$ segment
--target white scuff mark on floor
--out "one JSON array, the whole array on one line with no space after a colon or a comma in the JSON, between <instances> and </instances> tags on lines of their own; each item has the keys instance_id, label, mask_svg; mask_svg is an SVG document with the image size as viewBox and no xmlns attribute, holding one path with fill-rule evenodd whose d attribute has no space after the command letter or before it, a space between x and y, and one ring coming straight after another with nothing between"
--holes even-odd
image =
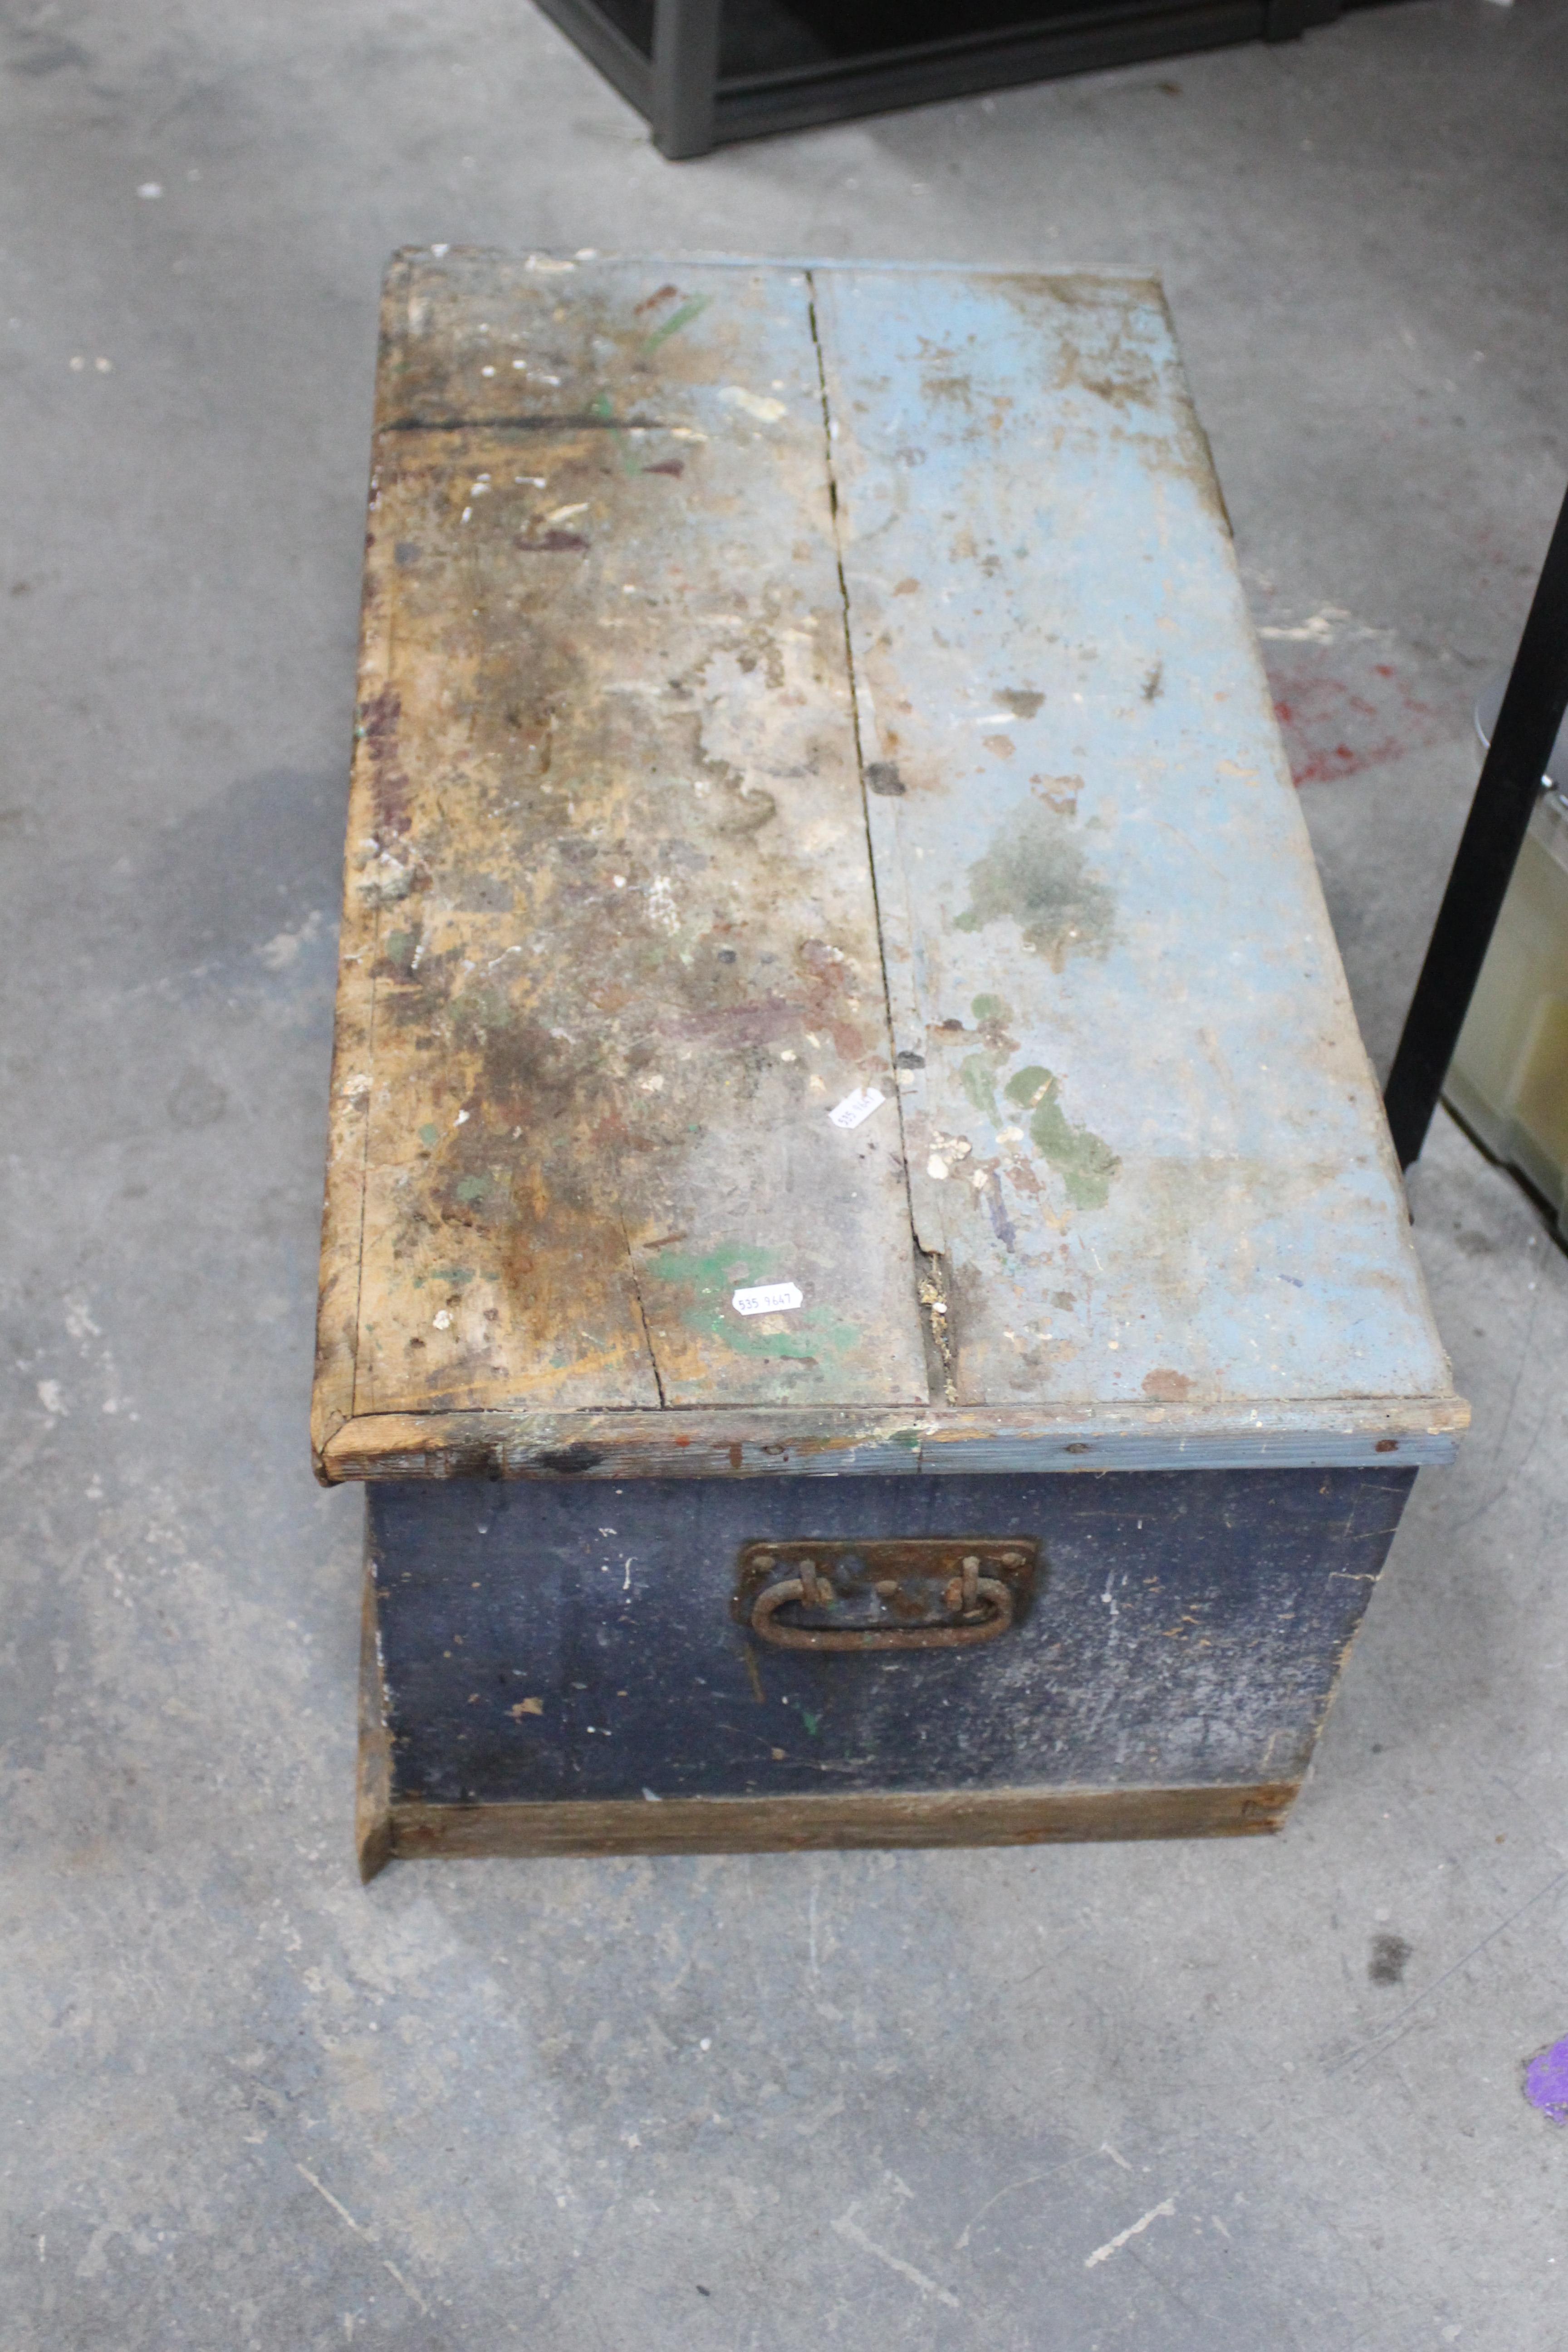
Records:
<instances>
[{"instance_id":1,"label":"white scuff mark on floor","mask_svg":"<svg viewBox=\"0 0 1568 2352\"><path fill-rule=\"evenodd\" d=\"M1053 2179L1086 2160L1086 2152L1079 2152L1046 2170L1020 2178L1005 2184L996 2191L973 2213L954 2242L954 2251L963 2251L968 2247L973 2228L994 2205L1018 2190Z\"/></svg>"},{"instance_id":2,"label":"white scuff mark on floor","mask_svg":"<svg viewBox=\"0 0 1568 2352\"><path fill-rule=\"evenodd\" d=\"M1173 2197L1163 2201L1085 2258L1085 2268L1093 2267L1107 2261L1110 2255L1148 2229L1157 2218L1174 2216L1175 2201Z\"/></svg>"},{"instance_id":3,"label":"white scuff mark on floor","mask_svg":"<svg viewBox=\"0 0 1568 2352\"><path fill-rule=\"evenodd\" d=\"M78 1342L102 1336L101 1329L92 1318L85 1295L78 1293L68 1296L65 1301L65 1326L68 1335Z\"/></svg>"},{"instance_id":4,"label":"white scuff mark on floor","mask_svg":"<svg viewBox=\"0 0 1568 2352\"><path fill-rule=\"evenodd\" d=\"M297 930L281 929L255 951L270 971L280 971L294 962L303 948L315 940L321 932L323 918L321 910L312 910Z\"/></svg>"},{"instance_id":5,"label":"white scuff mark on floor","mask_svg":"<svg viewBox=\"0 0 1568 2352\"><path fill-rule=\"evenodd\" d=\"M296 2159L295 2168L318 2192L351 2230L369 2242L374 2243L374 2232L361 2225L343 2204L325 2186L317 2176Z\"/></svg>"},{"instance_id":6,"label":"white scuff mark on floor","mask_svg":"<svg viewBox=\"0 0 1568 2352\"><path fill-rule=\"evenodd\" d=\"M1325 605L1300 624L1292 625L1258 625L1257 634L1263 639L1329 646L1346 636L1363 638L1389 634L1354 622L1352 614L1345 608Z\"/></svg>"},{"instance_id":7,"label":"white scuff mark on floor","mask_svg":"<svg viewBox=\"0 0 1568 2352\"><path fill-rule=\"evenodd\" d=\"M405 2277L395 2263L384 2257L383 2266L415 2305L422 2315L427 2315L429 2307L418 2292Z\"/></svg>"},{"instance_id":8,"label":"white scuff mark on floor","mask_svg":"<svg viewBox=\"0 0 1568 2352\"><path fill-rule=\"evenodd\" d=\"M63 1416L68 1412L60 1383L54 1380L45 1380L37 1383L37 1394L46 1412L52 1417Z\"/></svg>"},{"instance_id":9,"label":"white scuff mark on floor","mask_svg":"<svg viewBox=\"0 0 1568 2352\"><path fill-rule=\"evenodd\" d=\"M309 2184L312 2186L351 2231L372 2245L379 2243L375 2231L361 2224L335 2195L328 2189L316 2174L297 2160L294 2168ZM383 2266L422 2314L427 2316L429 2307L420 2294L388 2258L382 2257Z\"/></svg>"},{"instance_id":10,"label":"white scuff mark on floor","mask_svg":"<svg viewBox=\"0 0 1568 2352\"><path fill-rule=\"evenodd\" d=\"M914 2285L922 2294L933 2297L948 2307L956 2310L961 2307L958 2298L920 2270L872 2240L853 2219L851 2210L836 2218L832 2225L837 2233L867 2252Z\"/></svg>"}]
</instances>

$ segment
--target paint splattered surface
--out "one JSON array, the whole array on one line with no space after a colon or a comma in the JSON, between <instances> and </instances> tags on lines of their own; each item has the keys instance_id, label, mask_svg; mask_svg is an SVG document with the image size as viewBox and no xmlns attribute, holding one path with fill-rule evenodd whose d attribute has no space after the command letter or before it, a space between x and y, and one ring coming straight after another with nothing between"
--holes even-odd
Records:
<instances>
[{"instance_id":1,"label":"paint splattered surface","mask_svg":"<svg viewBox=\"0 0 1568 2352\"><path fill-rule=\"evenodd\" d=\"M578 1417L751 1413L746 1434L879 1433L912 1468L911 1434L984 1444L1030 1414L1120 1415L1158 1443L1286 1420L1301 1442L1365 1406L1408 1406L1394 1451L1460 1421L1410 1245L1404 1205L1243 609L1222 509L1157 288L1143 281L521 258L458 252L396 262L385 294L323 1272L317 1436L343 1473L370 1424L395 1430L400 1456L458 1445L468 1416L548 1415L557 1454ZM792 1285L800 1307L753 1316L734 1297ZM830 1117L846 1097L874 1090L883 1106L850 1129Z\"/></svg>"}]
</instances>

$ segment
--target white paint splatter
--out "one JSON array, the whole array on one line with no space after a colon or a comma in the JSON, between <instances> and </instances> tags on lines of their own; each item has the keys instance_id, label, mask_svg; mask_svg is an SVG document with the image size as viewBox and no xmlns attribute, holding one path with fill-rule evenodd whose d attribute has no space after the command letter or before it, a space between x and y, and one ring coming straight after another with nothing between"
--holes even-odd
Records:
<instances>
[{"instance_id":1,"label":"white paint splatter","mask_svg":"<svg viewBox=\"0 0 1568 2352\"><path fill-rule=\"evenodd\" d=\"M836 2232L874 2257L915 2286L924 2295L934 2297L947 2307L956 2310L961 2307L958 2298L922 2272L872 2240L853 2220L850 2212L836 2218L832 2225Z\"/></svg>"},{"instance_id":2,"label":"white paint splatter","mask_svg":"<svg viewBox=\"0 0 1568 2352\"><path fill-rule=\"evenodd\" d=\"M65 1326L68 1337L82 1342L89 1337L102 1337L101 1330L90 1316L86 1297L79 1293L68 1297L65 1302L66 1310Z\"/></svg>"},{"instance_id":3,"label":"white paint splatter","mask_svg":"<svg viewBox=\"0 0 1568 2352\"><path fill-rule=\"evenodd\" d=\"M54 1380L43 1380L37 1384L37 1394L46 1412L52 1417L63 1416L68 1410L65 1401L60 1382Z\"/></svg>"},{"instance_id":4,"label":"white paint splatter","mask_svg":"<svg viewBox=\"0 0 1568 2352\"><path fill-rule=\"evenodd\" d=\"M1104 2263L1110 2255L1143 2231L1158 2218L1173 2216L1175 2209L1174 2198L1164 2200L1085 2258L1085 2267L1092 2267Z\"/></svg>"},{"instance_id":5,"label":"white paint splatter","mask_svg":"<svg viewBox=\"0 0 1568 2352\"><path fill-rule=\"evenodd\" d=\"M778 399L755 394L742 387L730 384L720 389L719 399L726 404L737 408L762 422L772 423L780 421L787 413L785 404Z\"/></svg>"},{"instance_id":6,"label":"white paint splatter","mask_svg":"<svg viewBox=\"0 0 1568 2352\"><path fill-rule=\"evenodd\" d=\"M315 940L321 929L322 918L321 910L313 910L298 930L281 930L257 950L258 956L270 971L280 971L296 961L302 949Z\"/></svg>"},{"instance_id":7,"label":"white paint splatter","mask_svg":"<svg viewBox=\"0 0 1568 2352\"><path fill-rule=\"evenodd\" d=\"M1260 625L1257 634L1264 639L1331 645L1342 632L1337 625L1349 621L1352 616L1345 609L1326 605L1302 624L1295 625Z\"/></svg>"}]
</instances>

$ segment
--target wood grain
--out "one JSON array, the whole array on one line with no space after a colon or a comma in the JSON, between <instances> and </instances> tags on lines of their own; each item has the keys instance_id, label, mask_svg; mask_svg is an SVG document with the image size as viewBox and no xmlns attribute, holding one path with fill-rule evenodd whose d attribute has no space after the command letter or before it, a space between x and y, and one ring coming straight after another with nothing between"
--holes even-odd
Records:
<instances>
[{"instance_id":1,"label":"wood grain","mask_svg":"<svg viewBox=\"0 0 1568 2352\"><path fill-rule=\"evenodd\" d=\"M884 271L845 265L813 272L879 898L900 1061L920 1068L921 1094L905 1104L921 1242L943 1256L954 1401L977 1407L1056 1400L1273 1403L1290 1399L1437 1396L1448 1388L1375 1086L1358 1032L1245 605L1223 508L1157 281Z\"/></svg>"},{"instance_id":2,"label":"wood grain","mask_svg":"<svg viewBox=\"0 0 1568 2352\"><path fill-rule=\"evenodd\" d=\"M1405 1202L1274 728L1213 475L1157 285L1137 278L500 256L462 250L401 257L384 299L311 1430L321 1475L727 1475L1314 1461L1447 1460L1463 1422L1413 1255ZM862 1088L885 1097L863 1126L834 1126L828 1110ZM777 1283L800 1305L744 1315L734 1295Z\"/></svg>"},{"instance_id":3,"label":"wood grain","mask_svg":"<svg viewBox=\"0 0 1568 2352\"><path fill-rule=\"evenodd\" d=\"M815 352L800 274L603 269L565 304L559 275L517 270L472 299L432 260L395 272L382 382L372 572L349 858L356 938L372 933L373 1036L363 1193L330 1206L331 1262L350 1262L363 1233L353 1402L359 1414L532 1403L559 1411L740 1402L923 1402L927 1391L894 1113L848 1132L826 1114L859 1087L894 1094L832 541ZM736 1288L795 1284L799 1311L744 1317L731 1305ZM340 1016L351 1059L365 1027L363 965L353 966Z\"/></svg>"},{"instance_id":4,"label":"wood grain","mask_svg":"<svg viewBox=\"0 0 1568 2352\"><path fill-rule=\"evenodd\" d=\"M687 1800L448 1806L398 1804L390 1814L387 1858L467 1858L1011 1845L1110 1840L1268 1834L1281 1828L1298 1785L1262 1783L1233 1788L1033 1790L908 1796Z\"/></svg>"},{"instance_id":5,"label":"wood grain","mask_svg":"<svg viewBox=\"0 0 1568 2352\"><path fill-rule=\"evenodd\" d=\"M1468 1421L1468 1406L1451 1398L1436 1405L1369 1400L1314 1401L1258 1410L1243 1422L1225 1407L1120 1404L1087 1412L1068 1406L989 1412L932 1409L917 1414L789 1410L725 1410L562 1414L490 1412L362 1416L340 1430L323 1451L327 1480L482 1477L611 1480L642 1477L892 1475L966 1471L1052 1472L1296 1465L1447 1464Z\"/></svg>"}]
</instances>

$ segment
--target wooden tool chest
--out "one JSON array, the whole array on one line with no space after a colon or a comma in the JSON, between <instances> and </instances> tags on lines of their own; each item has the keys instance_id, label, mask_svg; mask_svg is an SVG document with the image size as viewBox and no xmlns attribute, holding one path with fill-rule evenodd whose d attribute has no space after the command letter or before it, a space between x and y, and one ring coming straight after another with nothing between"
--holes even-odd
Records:
<instances>
[{"instance_id":1,"label":"wooden tool chest","mask_svg":"<svg viewBox=\"0 0 1568 2352\"><path fill-rule=\"evenodd\" d=\"M1465 1418L1426 1306L1402 1192L1272 719L1214 477L1156 284L1146 278L429 251L399 257L384 291L313 1418L319 1475L369 1483L362 1855L917 1843L1272 1828L1294 1792L1417 1465L1449 1459Z\"/></svg>"}]
</instances>

